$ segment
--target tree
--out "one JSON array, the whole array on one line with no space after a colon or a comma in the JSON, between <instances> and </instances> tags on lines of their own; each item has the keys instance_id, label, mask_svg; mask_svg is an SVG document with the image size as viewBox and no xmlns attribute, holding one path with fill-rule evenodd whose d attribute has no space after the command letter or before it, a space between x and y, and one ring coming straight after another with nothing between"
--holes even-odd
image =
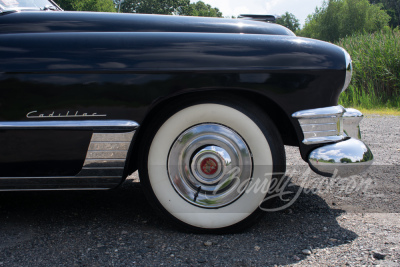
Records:
<instances>
[{"instance_id":1,"label":"tree","mask_svg":"<svg viewBox=\"0 0 400 267\"><path fill-rule=\"evenodd\" d=\"M348 158L341 158L340 161L342 163L352 163L352 160Z\"/></svg>"},{"instance_id":2,"label":"tree","mask_svg":"<svg viewBox=\"0 0 400 267\"><path fill-rule=\"evenodd\" d=\"M69 11L89 11L110 12L116 12L115 6L112 0L56 0L57 4L63 9Z\"/></svg>"},{"instance_id":3,"label":"tree","mask_svg":"<svg viewBox=\"0 0 400 267\"><path fill-rule=\"evenodd\" d=\"M286 12L286 13L281 16L282 17L277 18L276 23L286 27L292 31L295 32L299 30L300 29L300 25L299 21L292 13Z\"/></svg>"},{"instance_id":4,"label":"tree","mask_svg":"<svg viewBox=\"0 0 400 267\"><path fill-rule=\"evenodd\" d=\"M381 29L388 25L390 18L388 14L377 5L372 5L366 0L331 0L327 1L324 1L321 8L316 8L315 12L307 18L304 28L298 32L298 35L334 42L349 35L366 32L371 33Z\"/></svg>"},{"instance_id":5,"label":"tree","mask_svg":"<svg viewBox=\"0 0 400 267\"><path fill-rule=\"evenodd\" d=\"M190 0L125 0L121 5L121 12L130 13L158 14L162 14L169 15L176 14L178 10L179 10L190 5Z\"/></svg>"},{"instance_id":6,"label":"tree","mask_svg":"<svg viewBox=\"0 0 400 267\"><path fill-rule=\"evenodd\" d=\"M192 3L186 7L184 7L179 10L178 9L179 15L193 16L212 17L222 17L222 12L220 12L218 8L213 8L212 6L201 1L199 1L195 3Z\"/></svg>"},{"instance_id":7,"label":"tree","mask_svg":"<svg viewBox=\"0 0 400 267\"><path fill-rule=\"evenodd\" d=\"M400 1L398 0L370 0L368 1L372 4L381 5L381 6L388 14L391 18L390 23L389 21L390 26L394 28L398 26L400 26Z\"/></svg>"},{"instance_id":8,"label":"tree","mask_svg":"<svg viewBox=\"0 0 400 267\"><path fill-rule=\"evenodd\" d=\"M190 0L125 0L121 5L121 12L132 13L157 14L173 15L171 14L180 15L195 16L218 17L222 17L222 13L220 12L218 8L214 8L207 4L201 1L194 3L190 3Z\"/></svg>"}]
</instances>

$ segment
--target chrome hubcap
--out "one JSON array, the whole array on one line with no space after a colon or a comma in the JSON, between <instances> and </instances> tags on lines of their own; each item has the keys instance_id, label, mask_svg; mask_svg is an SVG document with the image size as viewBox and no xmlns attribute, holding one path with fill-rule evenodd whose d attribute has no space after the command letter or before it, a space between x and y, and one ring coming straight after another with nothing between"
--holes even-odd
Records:
<instances>
[{"instance_id":1,"label":"chrome hubcap","mask_svg":"<svg viewBox=\"0 0 400 267\"><path fill-rule=\"evenodd\" d=\"M241 196L247 187L252 174L252 160L250 151L243 139L237 133L231 129L221 125L208 123L197 125L183 132L177 139L172 146L168 158L168 170L170 181L180 196L190 203L206 208L215 208L224 206L231 203Z\"/></svg>"}]
</instances>

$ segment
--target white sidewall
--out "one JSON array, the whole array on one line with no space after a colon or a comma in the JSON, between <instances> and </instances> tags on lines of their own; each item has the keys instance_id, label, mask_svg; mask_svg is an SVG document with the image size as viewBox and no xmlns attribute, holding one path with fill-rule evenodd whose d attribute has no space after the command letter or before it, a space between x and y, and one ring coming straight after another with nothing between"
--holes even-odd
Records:
<instances>
[{"instance_id":1,"label":"white sidewall","mask_svg":"<svg viewBox=\"0 0 400 267\"><path fill-rule=\"evenodd\" d=\"M272 157L269 145L263 133L251 119L241 112L233 108L219 104L199 104L184 109L171 116L160 128L154 138L150 148L148 159L148 173L151 186L155 195L164 208L175 217L186 224L201 228L213 229L226 227L237 223L245 219L255 211L263 200L268 189L273 167ZM167 160L170 149L177 137L184 131L190 127L202 123L216 123L224 125L236 131L246 142L250 149L253 156L253 162L254 166L253 175L248 188L258 187L263 184L262 190L252 190L243 194L239 199L227 206L216 209L207 209L198 207L189 203L177 194L169 179L167 169Z\"/></svg>"}]
</instances>

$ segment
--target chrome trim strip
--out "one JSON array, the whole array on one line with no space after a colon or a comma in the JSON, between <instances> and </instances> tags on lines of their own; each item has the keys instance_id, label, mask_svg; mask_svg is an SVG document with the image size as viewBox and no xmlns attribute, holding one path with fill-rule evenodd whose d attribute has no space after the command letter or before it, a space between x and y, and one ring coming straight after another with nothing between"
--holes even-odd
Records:
<instances>
[{"instance_id":1,"label":"chrome trim strip","mask_svg":"<svg viewBox=\"0 0 400 267\"><path fill-rule=\"evenodd\" d=\"M89 149L90 151L95 150L99 151L120 150L126 151L129 149L130 143L131 142L91 142L89 146Z\"/></svg>"},{"instance_id":2,"label":"chrome trim strip","mask_svg":"<svg viewBox=\"0 0 400 267\"><path fill-rule=\"evenodd\" d=\"M337 136L337 130L332 130L334 131L320 131L308 132L304 132L304 135L306 142L310 142L310 139L321 137Z\"/></svg>"},{"instance_id":3,"label":"chrome trim strip","mask_svg":"<svg viewBox=\"0 0 400 267\"><path fill-rule=\"evenodd\" d=\"M304 132L324 131L336 131L337 129L337 123L323 123L319 124L302 124L302 128Z\"/></svg>"},{"instance_id":4,"label":"chrome trim strip","mask_svg":"<svg viewBox=\"0 0 400 267\"><path fill-rule=\"evenodd\" d=\"M83 169L86 165L88 168L95 167L124 167L125 165L125 159L88 159L86 158Z\"/></svg>"},{"instance_id":5,"label":"chrome trim strip","mask_svg":"<svg viewBox=\"0 0 400 267\"><path fill-rule=\"evenodd\" d=\"M315 118L317 119L311 118L301 118L301 121L303 125L323 124L328 124L333 123L331 124L335 123L333 122L331 117L324 118L320 117L322 118Z\"/></svg>"},{"instance_id":6,"label":"chrome trim strip","mask_svg":"<svg viewBox=\"0 0 400 267\"><path fill-rule=\"evenodd\" d=\"M353 69L352 66L352 61L351 57L345 49L343 49L345 58L345 63L346 71L345 82L342 91L343 92L347 89L351 81Z\"/></svg>"},{"instance_id":7,"label":"chrome trim strip","mask_svg":"<svg viewBox=\"0 0 400 267\"><path fill-rule=\"evenodd\" d=\"M343 117L348 118L352 118L352 117L356 118L360 118L360 121L363 117L363 115L359 110L352 108L346 108L345 110L345 114L344 112Z\"/></svg>"},{"instance_id":8,"label":"chrome trim strip","mask_svg":"<svg viewBox=\"0 0 400 267\"><path fill-rule=\"evenodd\" d=\"M109 188L55 188L53 189L0 189L0 192L19 192L24 191L28 192L33 191L90 191L105 190L109 190Z\"/></svg>"},{"instance_id":9,"label":"chrome trim strip","mask_svg":"<svg viewBox=\"0 0 400 267\"><path fill-rule=\"evenodd\" d=\"M342 106L338 105L338 106L327 107L323 108L312 109L299 111L293 114L292 113L292 117L300 119L307 118L312 118L317 119L322 117L323 118L327 118L332 116L335 117L341 116L345 111L345 110Z\"/></svg>"},{"instance_id":10,"label":"chrome trim strip","mask_svg":"<svg viewBox=\"0 0 400 267\"><path fill-rule=\"evenodd\" d=\"M83 179L97 179L100 177L98 176L46 176L42 177L0 177L0 180L13 179L11 180L26 179L78 179L76 178ZM116 176L108 176L105 178L122 178L118 175Z\"/></svg>"},{"instance_id":11,"label":"chrome trim strip","mask_svg":"<svg viewBox=\"0 0 400 267\"><path fill-rule=\"evenodd\" d=\"M93 135L92 138L91 143L98 142L130 142L132 138L131 133L132 132L128 132L124 133L115 133L111 134L107 133L96 133L96 135Z\"/></svg>"},{"instance_id":12,"label":"chrome trim strip","mask_svg":"<svg viewBox=\"0 0 400 267\"><path fill-rule=\"evenodd\" d=\"M307 145L312 144L326 143L342 141L345 137L341 136L328 136L326 137L320 137L310 138L303 141L303 143Z\"/></svg>"},{"instance_id":13,"label":"chrome trim strip","mask_svg":"<svg viewBox=\"0 0 400 267\"><path fill-rule=\"evenodd\" d=\"M101 167L95 166L97 167L84 167L81 169L124 169L124 167Z\"/></svg>"},{"instance_id":14,"label":"chrome trim strip","mask_svg":"<svg viewBox=\"0 0 400 267\"><path fill-rule=\"evenodd\" d=\"M77 177L81 177L94 176L100 178L105 178L114 177L116 176L122 178L124 170L124 168L120 168L116 169L112 168L92 168L88 169L82 169L77 176Z\"/></svg>"},{"instance_id":15,"label":"chrome trim strip","mask_svg":"<svg viewBox=\"0 0 400 267\"><path fill-rule=\"evenodd\" d=\"M87 159L125 159L127 155L127 151L88 151L86 158Z\"/></svg>"},{"instance_id":16,"label":"chrome trim strip","mask_svg":"<svg viewBox=\"0 0 400 267\"><path fill-rule=\"evenodd\" d=\"M79 120L81 121L38 121L4 122L0 122L0 129L46 129L68 129L101 130L116 130L114 131L123 130L135 130L139 126L137 122L125 120L89 120L85 121Z\"/></svg>"}]
</instances>

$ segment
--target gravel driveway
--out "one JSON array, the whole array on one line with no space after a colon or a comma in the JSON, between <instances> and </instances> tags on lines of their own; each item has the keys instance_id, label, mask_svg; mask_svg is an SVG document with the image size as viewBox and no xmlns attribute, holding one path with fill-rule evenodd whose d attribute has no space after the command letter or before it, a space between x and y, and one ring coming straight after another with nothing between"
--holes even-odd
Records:
<instances>
[{"instance_id":1,"label":"gravel driveway","mask_svg":"<svg viewBox=\"0 0 400 267\"><path fill-rule=\"evenodd\" d=\"M289 209L267 214L259 223L242 233L227 235L199 235L181 232L156 215L146 201L134 174L120 189L102 192L14 192L0 193L0 266L55 266L153 265L260 266L289 265L301 266L318 265L330 266L347 265L353 266L366 265L400 266L400 117L367 116L362 122L363 138L373 151L375 158L374 165L363 174L341 183L338 178L333 183L312 174L306 183L302 176L307 166L300 158L297 149L287 146L288 174L295 186L291 189L302 193Z\"/></svg>"}]
</instances>

